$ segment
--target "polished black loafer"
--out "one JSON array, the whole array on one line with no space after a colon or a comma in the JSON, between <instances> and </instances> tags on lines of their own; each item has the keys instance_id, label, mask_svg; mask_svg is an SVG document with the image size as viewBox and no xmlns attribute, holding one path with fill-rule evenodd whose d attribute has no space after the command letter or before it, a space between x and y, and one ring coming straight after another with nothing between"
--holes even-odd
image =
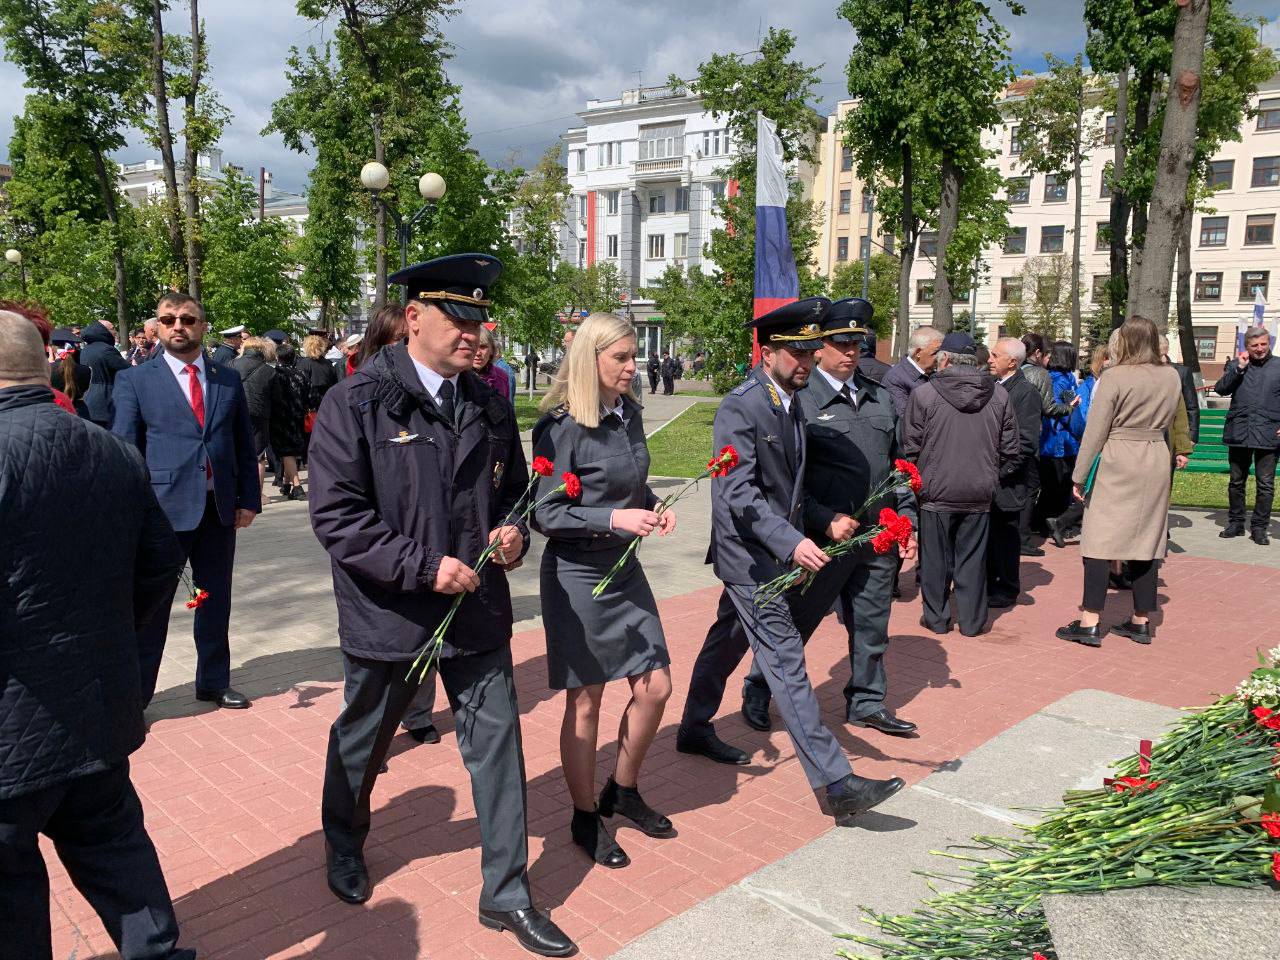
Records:
<instances>
[{"instance_id":1,"label":"polished black loafer","mask_svg":"<svg viewBox=\"0 0 1280 960\"><path fill-rule=\"evenodd\" d=\"M743 701L741 711L743 718L749 726L758 731L767 732L771 730L772 725L769 710L770 698L767 693L762 693L753 683L745 682L743 692Z\"/></svg>"},{"instance_id":2,"label":"polished black loafer","mask_svg":"<svg viewBox=\"0 0 1280 960\"><path fill-rule=\"evenodd\" d=\"M515 935L521 947L528 951L542 956L555 957L570 956L577 951L576 945L551 919L533 907L510 911L502 911L480 908L478 918L484 927L501 932L510 931Z\"/></svg>"},{"instance_id":3,"label":"polished black loafer","mask_svg":"<svg viewBox=\"0 0 1280 960\"><path fill-rule=\"evenodd\" d=\"M1243 527L1229 526L1219 533L1219 538L1226 539L1245 536L1245 531Z\"/></svg>"},{"instance_id":4,"label":"polished black loafer","mask_svg":"<svg viewBox=\"0 0 1280 960\"><path fill-rule=\"evenodd\" d=\"M914 723L897 718L886 709L882 709L867 716L859 717L848 716L848 721L852 726L872 728L886 734L897 736L908 736L916 733L917 727Z\"/></svg>"},{"instance_id":5,"label":"polished black loafer","mask_svg":"<svg viewBox=\"0 0 1280 960\"><path fill-rule=\"evenodd\" d=\"M678 752L695 755L700 755L717 762L732 765L745 765L749 763L749 756L743 751L724 742L713 734L700 737L695 737L677 734L676 747Z\"/></svg>"},{"instance_id":6,"label":"polished black loafer","mask_svg":"<svg viewBox=\"0 0 1280 960\"><path fill-rule=\"evenodd\" d=\"M214 691L197 689L195 693L196 699L200 701L211 702L222 708L233 709L246 709L251 705L251 701L242 694L230 688Z\"/></svg>"},{"instance_id":7,"label":"polished black loafer","mask_svg":"<svg viewBox=\"0 0 1280 960\"><path fill-rule=\"evenodd\" d=\"M1100 647L1106 632L1100 623L1092 627L1084 627L1078 619L1056 630L1056 636L1061 639L1092 647Z\"/></svg>"},{"instance_id":8,"label":"polished black loafer","mask_svg":"<svg viewBox=\"0 0 1280 960\"><path fill-rule=\"evenodd\" d=\"M1251 538L1254 543L1261 546L1265 546L1269 545L1270 541L1267 531L1259 529L1251 532Z\"/></svg>"},{"instance_id":9,"label":"polished black loafer","mask_svg":"<svg viewBox=\"0 0 1280 960\"><path fill-rule=\"evenodd\" d=\"M837 783L828 788L828 799L837 826L853 826L853 820L886 800L901 790L905 785L903 780L896 777L886 780L877 780L861 777L851 773Z\"/></svg>"},{"instance_id":10,"label":"polished black loafer","mask_svg":"<svg viewBox=\"0 0 1280 960\"><path fill-rule=\"evenodd\" d=\"M1020 556L1029 557L1041 557L1046 555L1044 550L1041 548L1032 546L1020 547Z\"/></svg>"},{"instance_id":11,"label":"polished black loafer","mask_svg":"<svg viewBox=\"0 0 1280 960\"><path fill-rule=\"evenodd\" d=\"M408 730L408 735L420 744L436 744L440 742L441 738L437 729L433 724L429 724L423 727Z\"/></svg>"},{"instance_id":12,"label":"polished black loafer","mask_svg":"<svg viewBox=\"0 0 1280 960\"><path fill-rule=\"evenodd\" d=\"M339 899L351 904L361 904L369 900L371 893L371 886L365 864L361 856L339 855L326 843L327 879L329 888Z\"/></svg>"},{"instance_id":13,"label":"polished black loafer","mask_svg":"<svg viewBox=\"0 0 1280 960\"><path fill-rule=\"evenodd\" d=\"M1135 642L1146 645L1152 642L1153 633L1150 622L1143 624L1138 624L1129 619L1122 623L1111 628L1117 634L1127 637Z\"/></svg>"}]
</instances>

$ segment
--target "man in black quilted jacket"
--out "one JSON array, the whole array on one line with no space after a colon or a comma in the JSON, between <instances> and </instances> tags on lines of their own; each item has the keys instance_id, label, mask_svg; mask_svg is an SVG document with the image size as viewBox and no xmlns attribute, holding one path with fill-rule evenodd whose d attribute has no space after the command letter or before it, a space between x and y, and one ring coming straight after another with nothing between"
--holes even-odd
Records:
<instances>
[{"instance_id":1,"label":"man in black quilted jacket","mask_svg":"<svg viewBox=\"0 0 1280 960\"><path fill-rule=\"evenodd\" d=\"M153 495L143 460L133 447L84 419L69 415L54 404L44 350L33 324L17 314L0 310L0 530L0 706L0 955L15 960L46 960L52 956L47 872L38 844L41 833L50 839L76 887L95 909L123 958L195 958L194 950L177 949L178 929L169 893L129 773L129 757L145 740L136 629L166 598L183 560L175 534ZM67 568L87 543L110 551L87 577L74 576ZM76 509L91 497L111 509Z\"/></svg>"}]
</instances>

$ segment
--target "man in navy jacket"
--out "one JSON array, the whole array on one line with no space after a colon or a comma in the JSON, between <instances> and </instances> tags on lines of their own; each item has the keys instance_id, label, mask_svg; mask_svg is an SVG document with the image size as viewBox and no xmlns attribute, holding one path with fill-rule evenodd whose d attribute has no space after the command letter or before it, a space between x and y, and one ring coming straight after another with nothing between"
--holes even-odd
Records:
<instances>
[{"instance_id":1,"label":"man in navy jacket","mask_svg":"<svg viewBox=\"0 0 1280 960\"><path fill-rule=\"evenodd\" d=\"M123 371L116 379L114 433L132 442L145 455L155 496L178 535L184 557L191 562L192 584L209 595L195 611L194 632L197 654L195 697L228 708L248 708L249 700L230 687L229 617L236 531L249 525L261 508L255 450L245 394L238 373L210 361L201 348L207 323L200 303L184 293L168 293L158 302L157 318L164 354L154 361ZM154 693L168 626L168 612L179 581L175 579L166 604L139 635L143 701L147 705Z\"/></svg>"}]
</instances>

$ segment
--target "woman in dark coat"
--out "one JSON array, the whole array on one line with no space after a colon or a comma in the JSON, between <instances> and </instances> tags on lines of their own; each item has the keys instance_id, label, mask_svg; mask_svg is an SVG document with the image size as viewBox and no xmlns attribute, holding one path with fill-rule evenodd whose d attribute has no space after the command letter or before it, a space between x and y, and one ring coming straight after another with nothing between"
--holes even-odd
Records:
<instances>
[{"instance_id":1,"label":"woman in dark coat","mask_svg":"<svg viewBox=\"0 0 1280 960\"><path fill-rule=\"evenodd\" d=\"M302 345L302 356L297 358L295 365L306 384L303 451L303 461L305 461L310 439L311 425L322 401L329 389L339 381L338 371L331 362L325 359L329 344L326 338L314 334L306 337Z\"/></svg>"},{"instance_id":2,"label":"woman in dark coat","mask_svg":"<svg viewBox=\"0 0 1280 960\"><path fill-rule=\"evenodd\" d=\"M273 450L281 465L281 488L285 499L306 500L306 495L300 481L298 463L304 448L304 424L308 386L306 379L295 366L295 351L291 342L285 341L276 347L277 362L272 386L273 390L270 429Z\"/></svg>"},{"instance_id":3,"label":"woman in dark coat","mask_svg":"<svg viewBox=\"0 0 1280 960\"><path fill-rule=\"evenodd\" d=\"M273 387L275 354L275 344L269 339L258 337L250 337L243 345L241 355L232 362L232 366L240 375L245 392L252 426L255 451L259 461L259 483L261 488L265 474L265 452L271 441L270 427L272 415L272 402L275 392Z\"/></svg>"},{"instance_id":4,"label":"woman in dark coat","mask_svg":"<svg viewBox=\"0 0 1280 960\"><path fill-rule=\"evenodd\" d=\"M672 823L643 802L637 786L640 767L660 723L671 688L668 649L653 595L635 553L598 599L591 594L635 538L676 529L672 511L656 512L659 500L647 483L649 456L639 408L629 393L636 371L636 332L626 320L604 313L589 315L579 328L555 383L542 405L547 412L534 428L534 453L554 463L554 473L539 482L539 499L555 490L564 471L575 473L582 481L581 497L572 500L559 493L535 511L531 524L549 539L541 565L541 597L547 640L550 687L568 691L561 735L562 765L573 802L572 839L598 863L613 868L628 865L629 858L611 836L601 817L620 812L651 837L670 836ZM621 717L617 766L596 803L595 784L597 738L604 685L625 677L633 694Z\"/></svg>"}]
</instances>

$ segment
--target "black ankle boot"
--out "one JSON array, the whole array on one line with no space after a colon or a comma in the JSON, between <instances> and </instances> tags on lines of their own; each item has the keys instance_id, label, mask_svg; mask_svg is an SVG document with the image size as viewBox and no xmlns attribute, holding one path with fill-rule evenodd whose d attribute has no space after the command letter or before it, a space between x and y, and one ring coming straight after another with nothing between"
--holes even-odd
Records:
<instances>
[{"instance_id":1,"label":"black ankle boot","mask_svg":"<svg viewBox=\"0 0 1280 960\"><path fill-rule=\"evenodd\" d=\"M654 810L644 801L636 787L621 787L611 776L600 796L598 807L601 817L612 817L615 812L632 820L641 831L651 837L661 838L672 836L674 832L673 824L667 817Z\"/></svg>"},{"instance_id":2,"label":"black ankle boot","mask_svg":"<svg viewBox=\"0 0 1280 960\"><path fill-rule=\"evenodd\" d=\"M571 828L573 841L579 846L598 864L613 869L625 867L630 863L629 857L611 836L598 811L584 811L574 807Z\"/></svg>"}]
</instances>

